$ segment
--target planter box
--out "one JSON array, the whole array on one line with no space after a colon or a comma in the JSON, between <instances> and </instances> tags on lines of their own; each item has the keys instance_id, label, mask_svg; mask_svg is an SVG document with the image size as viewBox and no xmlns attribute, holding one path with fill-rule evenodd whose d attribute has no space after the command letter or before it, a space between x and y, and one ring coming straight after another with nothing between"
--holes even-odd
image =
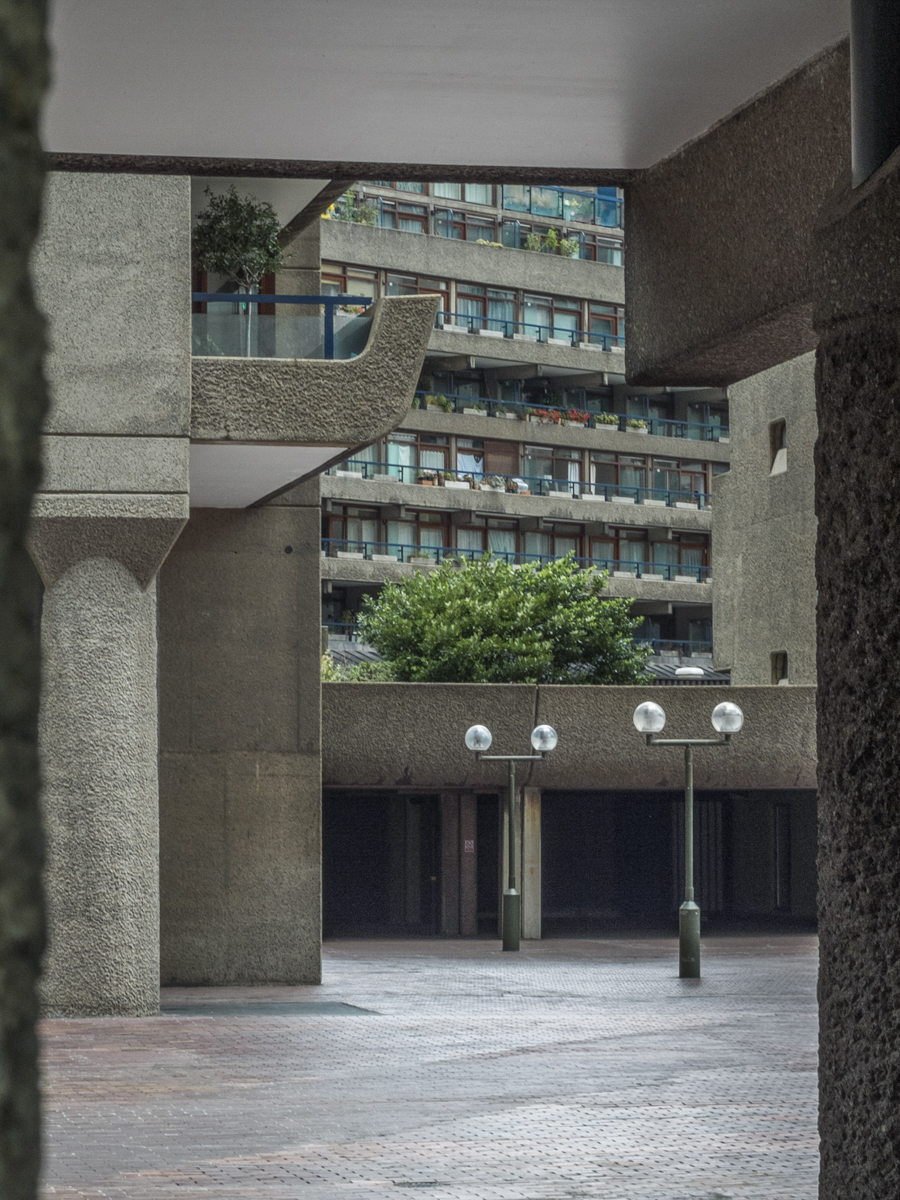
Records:
<instances>
[{"instance_id":1,"label":"planter box","mask_svg":"<svg viewBox=\"0 0 900 1200\"><path fill-rule=\"evenodd\" d=\"M362 480L363 476L361 472L348 471L336 469L334 473L335 477L350 478L358 478Z\"/></svg>"},{"instance_id":2,"label":"planter box","mask_svg":"<svg viewBox=\"0 0 900 1200\"><path fill-rule=\"evenodd\" d=\"M446 324L436 332L443 332L460 333L467 334L470 332L468 326Z\"/></svg>"},{"instance_id":3,"label":"planter box","mask_svg":"<svg viewBox=\"0 0 900 1200\"><path fill-rule=\"evenodd\" d=\"M472 408L463 408L462 413L469 416L486 417L487 414L485 410Z\"/></svg>"},{"instance_id":4,"label":"planter box","mask_svg":"<svg viewBox=\"0 0 900 1200\"><path fill-rule=\"evenodd\" d=\"M667 501L658 499L645 498L641 501L644 506L667 507Z\"/></svg>"},{"instance_id":5,"label":"planter box","mask_svg":"<svg viewBox=\"0 0 900 1200\"><path fill-rule=\"evenodd\" d=\"M339 558L359 560L363 560L365 555L361 552L357 552L337 551L335 555Z\"/></svg>"},{"instance_id":6,"label":"planter box","mask_svg":"<svg viewBox=\"0 0 900 1200\"><path fill-rule=\"evenodd\" d=\"M482 483L478 485L480 491L492 492L505 493L505 487L499 487Z\"/></svg>"},{"instance_id":7,"label":"planter box","mask_svg":"<svg viewBox=\"0 0 900 1200\"><path fill-rule=\"evenodd\" d=\"M371 475L371 480L374 482L387 482L398 483L402 481L397 476L383 473L380 473Z\"/></svg>"},{"instance_id":8,"label":"planter box","mask_svg":"<svg viewBox=\"0 0 900 1200\"><path fill-rule=\"evenodd\" d=\"M614 345L609 347L609 352L625 354L625 347L621 345Z\"/></svg>"},{"instance_id":9,"label":"planter box","mask_svg":"<svg viewBox=\"0 0 900 1200\"><path fill-rule=\"evenodd\" d=\"M578 348L583 350L598 351L603 351L602 345L600 344L582 341L578 343Z\"/></svg>"},{"instance_id":10,"label":"planter box","mask_svg":"<svg viewBox=\"0 0 900 1200\"><path fill-rule=\"evenodd\" d=\"M468 490L470 489L470 485L467 481L448 480L444 482L444 489Z\"/></svg>"},{"instance_id":11,"label":"planter box","mask_svg":"<svg viewBox=\"0 0 900 1200\"><path fill-rule=\"evenodd\" d=\"M389 554L373 554L371 556L371 560L377 562L398 562L398 556Z\"/></svg>"},{"instance_id":12,"label":"planter box","mask_svg":"<svg viewBox=\"0 0 900 1200\"><path fill-rule=\"evenodd\" d=\"M553 490L549 490L547 494L550 497L571 500L575 498L571 492L567 491Z\"/></svg>"},{"instance_id":13,"label":"planter box","mask_svg":"<svg viewBox=\"0 0 900 1200\"><path fill-rule=\"evenodd\" d=\"M696 584L698 580L694 575L676 575L674 577L674 582L692 583Z\"/></svg>"},{"instance_id":14,"label":"planter box","mask_svg":"<svg viewBox=\"0 0 900 1200\"><path fill-rule=\"evenodd\" d=\"M426 404L425 411L440 412L446 411L438 405L430 404Z\"/></svg>"},{"instance_id":15,"label":"planter box","mask_svg":"<svg viewBox=\"0 0 900 1200\"><path fill-rule=\"evenodd\" d=\"M716 439L719 443L726 444L730 444L730 436L721 436Z\"/></svg>"},{"instance_id":16,"label":"planter box","mask_svg":"<svg viewBox=\"0 0 900 1200\"><path fill-rule=\"evenodd\" d=\"M479 336L490 338L501 339L505 336L502 331L480 329L477 331Z\"/></svg>"},{"instance_id":17,"label":"planter box","mask_svg":"<svg viewBox=\"0 0 900 1200\"><path fill-rule=\"evenodd\" d=\"M613 577L618 578L636 579L637 575L636 571L626 571L614 570L612 573Z\"/></svg>"},{"instance_id":18,"label":"planter box","mask_svg":"<svg viewBox=\"0 0 900 1200\"><path fill-rule=\"evenodd\" d=\"M610 498L612 502L623 504L635 504L635 497L627 497L615 495Z\"/></svg>"},{"instance_id":19,"label":"planter box","mask_svg":"<svg viewBox=\"0 0 900 1200\"><path fill-rule=\"evenodd\" d=\"M542 424L541 418L534 416L529 416L527 419L529 423L538 424Z\"/></svg>"},{"instance_id":20,"label":"planter box","mask_svg":"<svg viewBox=\"0 0 900 1200\"><path fill-rule=\"evenodd\" d=\"M551 337L547 339L546 344L551 345L572 348L572 343L570 339L553 338Z\"/></svg>"},{"instance_id":21,"label":"planter box","mask_svg":"<svg viewBox=\"0 0 900 1200\"><path fill-rule=\"evenodd\" d=\"M581 496L581 501L600 502L606 502L605 496L584 492Z\"/></svg>"},{"instance_id":22,"label":"planter box","mask_svg":"<svg viewBox=\"0 0 900 1200\"><path fill-rule=\"evenodd\" d=\"M506 413L504 414L496 414L501 417L504 417L509 420L518 420L520 419L517 414L513 413Z\"/></svg>"},{"instance_id":23,"label":"planter box","mask_svg":"<svg viewBox=\"0 0 900 1200\"><path fill-rule=\"evenodd\" d=\"M572 427L585 428L587 423L579 421L566 420L561 423L566 426Z\"/></svg>"},{"instance_id":24,"label":"planter box","mask_svg":"<svg viewBox=\"0 0 900 1200\"><path fill-rule=\"evenodd\" d=\"M625 432L632 434L643 435L647 435L649 431L647 428L631 428L626 425Z\"/></svg>"},{"instance_id":25,"label":"planter box","mask_svg":"<svg viewBox=\"0 0 900 1200\"><path fill-rule=\"evenodd\" d=\"M537 335L515 334L512 334L512 340L517 341L522 341L534 343L537 343L538 339Z\"/></svg>"},{"instance_id":26,"label":"planter box","mask_svg":"<svg viewBox=\"0 0 900 1200\"><path fill-rule=\"evenodd\" d=\"M437 486L436 480L416 480L417 484L420 486Z\"/></svg>"},{"instance_id":27,"label":"planter box","mask_svg":"<svg viewBox=\"0 0 900 1200\"><path fill-rule=\"evenodd\" d=\"M699 511L699 504L692 502L675 502L674 507L677 509L692 510Z\"/></svg>"}]
</instances>

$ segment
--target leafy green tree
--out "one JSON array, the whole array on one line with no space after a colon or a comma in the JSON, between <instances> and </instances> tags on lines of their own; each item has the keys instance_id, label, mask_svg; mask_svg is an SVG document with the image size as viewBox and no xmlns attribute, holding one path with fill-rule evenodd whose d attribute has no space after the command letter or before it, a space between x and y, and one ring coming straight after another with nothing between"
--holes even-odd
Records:
<instances>
[{"instance_id":1,"label":"leafy green tree","mask_svg":"<svg viewBox=\"0 0 900 1200\"><path fill-rule=\"evenodd\" d=\"M534 563L515 567L487 556L474 562L449 563L397 583L388 582L377 596L364 599L360 634L390 663L398 681L437 682L633 684L645 681L644 666L650 651L635 645L632 634L639 621L630 615L630 600L601 598L607 576L604 572L579 569L571 555L544 565Z\"/></svg>"},{"instance_id":2,"label":"leafy green tree","mask_svg":"<svg viewBox=\"0 0 900 1200\"><path fill-rule=\"evenodd\" d=\"M209 197L207 207L198 214L193 231L194 260L199 269L223 275L236 284L240 290L249 292L258 285L263 275L277 270L282 266L283 256L278 237L281 225L271 203L258 201L254 196L240 197L232 183L227 193L215 195L207 188L204 194Z\"/></svg>"}]
</instances>

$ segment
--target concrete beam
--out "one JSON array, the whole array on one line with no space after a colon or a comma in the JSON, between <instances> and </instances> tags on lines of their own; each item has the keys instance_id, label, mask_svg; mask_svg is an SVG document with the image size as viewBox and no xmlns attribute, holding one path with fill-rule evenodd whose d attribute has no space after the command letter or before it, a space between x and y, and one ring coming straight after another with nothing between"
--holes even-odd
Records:
<instances>
[{"instance_id":1,"label":"concrete beam","mask_svg":"<svg viewBox=\"0 0 900 1200\"><path fill-rule=\"evenodd\" d=\"M822 53L712 128L709 132L650 169L626 189L626 289L629 317L625 372L631 384L716 386L742 379L815 348L812 325L810 259L812 229L821 205L850 167L849 53L846 41Z\"/></svg>"}]
</instances>

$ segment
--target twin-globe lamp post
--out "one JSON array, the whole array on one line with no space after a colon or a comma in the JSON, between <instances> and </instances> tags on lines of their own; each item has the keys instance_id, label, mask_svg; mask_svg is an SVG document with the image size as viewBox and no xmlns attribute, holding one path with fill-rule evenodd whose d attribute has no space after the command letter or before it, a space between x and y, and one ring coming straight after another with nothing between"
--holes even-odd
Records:
<instances>
[{"instance_id":1,"label":"twin-globe lamp post","mask_svg":"<svg viewBox=\"0 0 900 1200\"><path fill-rule=\"evenodd\" d=\"M466 730L465 740L466 747L475 753L476 761L506 761L508 765L507 821L508 825L508 882L502 898L501 930L502 936L502 950L507 951L518 951L520 947L521 925L521 894L517 887L517 853L516 838L517 816L515 777L515 764L519 761L542 761L557 745L558 735L550 725L539 725L531 733L531 745L537 753L525 755L491 755L486 753L491 747L493 738L489 729L483 725L475 725Z\"/></svg>"},{"instance_id":2,"label":"twin-globe lamp post","mask_svg":"<svg viewBox=\"0 0 900 1200\"><path fill-rule=\"evenodd\" d=\"M743 725L744 717L741 708L732 702L722 702L713 709L711 720L714 730L721 736L713 739L690 738L662 738L655 736L665 728L666 716L661 706L651 701L640 704L634 711L633 720L636 729L645 736L647 745L683 746L685 762L685 899L679 911L679 978L700 978L700 910L694 900L693 759L693 746L722 746L730 743L732 735L739 732Z\"/></svg>"}]
</instances>

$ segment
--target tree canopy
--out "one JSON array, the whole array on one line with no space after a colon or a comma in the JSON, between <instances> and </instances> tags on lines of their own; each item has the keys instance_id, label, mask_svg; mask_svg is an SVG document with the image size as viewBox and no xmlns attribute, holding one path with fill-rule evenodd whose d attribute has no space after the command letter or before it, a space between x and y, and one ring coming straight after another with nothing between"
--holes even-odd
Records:
<instances>
[{"instance_id":1,"label":"tree canopy","mask_svg":"<svg viewBox=\"0 0 900 1200\"><path fill-rule=\"evenodd\" d=\"M277 270L284 260L278 237L280 227L278 218L272 205L250 196L241 198L232 184L226 194L213 194L207 187L208 205L197 216L193 231L194 260L199 269L224 275L239 287L248 290L257 285L264 274Z\"/></svg>"},{"instance_id":2,"label":"tree canopy","mask_svg":"<svg viewBox=\"0 0 900 1200\"><path fill-rule=\"evenodd\" d=\"M649 651L633 643L633 632L640 620L630 616L630 600L601 598L607 577L604 572L580 569L570 556L543 565L536 563L514 566L488 556L472 562L448 563L396 583L387 582L377 596L364 598L360 635L389 662L399 682L438 682L631 684L645 681L644 667Z\"/></svg>"}]
</instances>

